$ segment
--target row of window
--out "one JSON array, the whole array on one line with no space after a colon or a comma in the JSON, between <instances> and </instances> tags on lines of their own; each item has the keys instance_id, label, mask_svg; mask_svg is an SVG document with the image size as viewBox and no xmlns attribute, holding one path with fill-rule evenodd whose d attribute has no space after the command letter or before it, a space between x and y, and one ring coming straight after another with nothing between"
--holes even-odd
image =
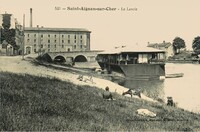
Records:
<instances>
[{"instance_id":1,"label":"row of window","mask_svg":"<svg viewBox=\"0 0 200 132\"><path fill-rule=\"evenodd\" d=\"M74 39L78 38L77 37L77 35L74 35ZM84 38L82 37L84 36L80 35L80 39ZM38 36L36 35L38 34L34 34L34 37ZM48 33L48 37L51 37L50 33L49 35ZM66 37L64 36L66 35L62 35L62 38ZM28 37L30 37L30 34L27 34ZM55 39L57 36L58 35L54 35ZM41 38L43 38L43 34L42 33ZM70 38L70 35L68 35L68 38Z\"/></svg>"},{"instance_id":2,"label":"row of window","mask_svg":"<svg viewBox=\"0 0 200 132\"><path fill-rule=\"evenodd\" d=\"M37 49L34 49L35 54L37 51ZM48 49L48 52L52 51L50 50L52 49ZM68 48L67 51L70 51L70 48ZM58 49L53 50L56 51Z\"/></svg>"},{"instance_id":3,"label":"row of window","mask_svg":"<svg viewBox=\"0 0 200 132\"><path fill-rule=\"evenodd\" d=\"M27 39L27 43L31 42L30 41L30 39ZM83 42L83 40L80 40L81 45ZM36 41L38 40L34 39L34 43L36 43ZM57 40L54 40L54 43L57 43ZM71 41L69 40L66 42L71 43ZM50 39L49 41L48 39L48 43L51 43ZM62 39L62 43L65 43L64 39L63 41ZM76 39L75 41L74 39L74 43L77 43ZM43 42L43 40L40 41Z\"/></svg>"},{"instance_id":4,"label":"row of window","mask_svg":"<svg viewBox=\"0 0 200 132\"><path fill-rule=\"evenodd\" d=\"M83 47L83 45L80 45L80 49L84 48ZM41 44L40 47L43 48L45 47ZM78 48L76 47L78 46L74 45L74 49ZM52 46L49 44L48 47L49 48ZM58 46L54 45L54 49L55 48ZM64 45L61 45L62 48L64 48ZM34 44L34 47L36 47L36 44Z\"/></svg>"}]
</instances>

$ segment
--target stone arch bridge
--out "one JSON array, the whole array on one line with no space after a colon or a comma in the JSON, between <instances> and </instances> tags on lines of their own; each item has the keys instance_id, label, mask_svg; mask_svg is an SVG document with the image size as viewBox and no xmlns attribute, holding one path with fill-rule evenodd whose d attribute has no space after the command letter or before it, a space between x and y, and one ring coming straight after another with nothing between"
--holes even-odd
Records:
<instances>
[{"instance_id":1,"label":"stone arch bridge","mask_svg":"<svg viewBox=\"0 0 200 132\"><path fill-rule=\"evenodd\" d=\"M99 50L94 50L92 51L76 51L60 52L48 52L42 55L44 56L41 57L45 57L43 58L50 60L48 61L61 62L70 62L68 63L73 62L91 62L96 61L96 57L98 53L103 52Z\"/></svg>"}]
</instances>

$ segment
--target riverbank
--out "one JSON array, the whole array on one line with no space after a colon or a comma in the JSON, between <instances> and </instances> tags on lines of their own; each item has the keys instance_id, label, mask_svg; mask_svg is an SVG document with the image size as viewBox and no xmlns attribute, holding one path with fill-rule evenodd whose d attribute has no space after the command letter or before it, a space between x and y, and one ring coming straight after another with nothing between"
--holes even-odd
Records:
<instances>
[{"instance_id":1,"label":"riverbank","mask_svg":"<svg viewBox=\"0 0 200 132\"><path fill-rule=\"evenodd\" d=\"M193 64L199 64L200 62L200 60L197 54L195 54L191 51L181 51L180 53L174 55L174 56L167 58L169 59L165 62L170 63L175 63L188 64L186 63Z\"/></svg>"},{"instance_id":2,"label":"riverbank","mask_svg":"<svg viewBox=\"0 0 200 132\"><path fill-rule=\"evenodd\" d=\"M95 71L84 69L69 67L58 65L36 61L33 57L34 56L26 56L24 60L23 60L19 57L12 57L0 56L0 61L3 62L0 66L1 71L6 71L16 73L21 73L34 75L43 77L58 78L64 81L68 81L73 83L77 85L85 85L97 87L103 89L105 89L105 87L109 86L111 92L115 92L121 95L123 95L121 94L129 89L122 86L121 86L116 83L110 81L112 77L110 76L97 74ZM94 83L90 81L85 82L78 79L79 75L83 75L85 77L83 78L88 78L91 76ZM143 99L155 102L153 99L149 98L142 94L142 99ZM135 96L133 97L137 98L139 97Z\"/></svg>"},{"instance_id":3,"label":"riverbank","mask_svg":"<svg viewBox=\"0 0 200 132\"><path fill-rule=\"evenodd\" d=\"M57 78L42 77L34 76L27 74L17 74L6 72L1 72L0 76L1 94L1 106L2 104L0 130L3 131L193 131L200 131L200 115L177 108L164 105L166 104L155 103L135 98L130 98L114 93L112 94L116 100L110 101L102 99L102 94L104 90L98 88L85 85L83 86L74 84L70 82L61 80ZM139 115L136 111L141 108L150 110L156 114L155 117Z\"/></svg>"},{"instance_id":4,"label":"riverbank","mask_svg":"<svg viewBox=\"0 0 200 132\"><path fill-rule=\"evenodd\" d=\"M175 63L188 64L186 63L193 64L200 64L200 61L198 60L184 60L180 59L182 60L168 60L165 62L170 63Z\"/></svg>"}]
</instances>

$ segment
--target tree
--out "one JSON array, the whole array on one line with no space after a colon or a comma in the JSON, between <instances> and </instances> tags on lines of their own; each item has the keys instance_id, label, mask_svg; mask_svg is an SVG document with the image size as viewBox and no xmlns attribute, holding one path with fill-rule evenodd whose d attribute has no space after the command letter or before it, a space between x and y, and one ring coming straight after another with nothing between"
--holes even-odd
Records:
<instances>
[{"instance_id":1,"label":"tree","mask_svg":"<svg viewBox=\"0 0 200 132\"><path fill-rule=\"evenodd\" d=\"M175 53L180 53L180 49L187 47L185 46L185 42L182 38L178 37L176 37L173 41L173 45Z\"/></svg>"},{"instance_id":2,"label":"tree","mask_svg":"<svg viewBox=\"0 0 200 132\"><path fill-rule=\"evenodd\" d=\"M11 22L11 14L3 14L3 18L2 22L3 21L2 25L3 27L1 30L1 42L5 41L4 40L10 44L14 47L15 50L17 47L15 40L15 36L16 32L15 34L15 29L10 29L11 24L10 20Z\"/></svg>"},{"instance_id":3,"label":"tree","mask_svg":"<svg viewBox=\"0 0 200 132\"><path fill-rule=\"evenodd\" d=\"M198 37L194 38L192 46L193 49L196 54L200 54L200 36L196 36Z\"/></svg>"}]
</instances>

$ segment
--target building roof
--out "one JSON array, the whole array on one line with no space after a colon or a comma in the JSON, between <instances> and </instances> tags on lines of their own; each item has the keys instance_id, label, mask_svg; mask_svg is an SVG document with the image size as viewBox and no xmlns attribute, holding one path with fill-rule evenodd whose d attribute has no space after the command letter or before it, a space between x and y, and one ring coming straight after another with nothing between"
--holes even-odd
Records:
<instances>
[{"instance_id":1,"label":"building roof","mask_svg":"<svg viewBox=\"0 0 200 132\"><path fill-rule=\"evenodd\" d=\"M134 53L132 52L139 53L153 53L151 52L159 53L163 53L166 51L162 50L161 50L149 47L139 47L141 46L130 47L124 46L126 47L121 47L109 50L104 51L98 54L113 54L128 53L126 52L130 53Z\"/></svg>"},{"instance_id":2,"label":"building roof","mask_svg":"<svg viewBox=\"0 0 200 132\"><path fill-rule=\"evenodd\" d=\"M165 42L161 43L150 43L146 46L149 47L155 47L153 48L159 47L163 47L167 48L171 46L172 44L169 42Z\"/></svg>"},{"instance_id":3,"label":"building roof","mask_svg":"<svg viewBox=\"0 0 200 132\"><path fill-rule=\"evenodd\" d=\"M54 31L69 32L90 32L88 33L92 32L88 30L87 29L79 28L55 28L41 27L25 27L25 31Z\"/></svg>"}]
</instances>

